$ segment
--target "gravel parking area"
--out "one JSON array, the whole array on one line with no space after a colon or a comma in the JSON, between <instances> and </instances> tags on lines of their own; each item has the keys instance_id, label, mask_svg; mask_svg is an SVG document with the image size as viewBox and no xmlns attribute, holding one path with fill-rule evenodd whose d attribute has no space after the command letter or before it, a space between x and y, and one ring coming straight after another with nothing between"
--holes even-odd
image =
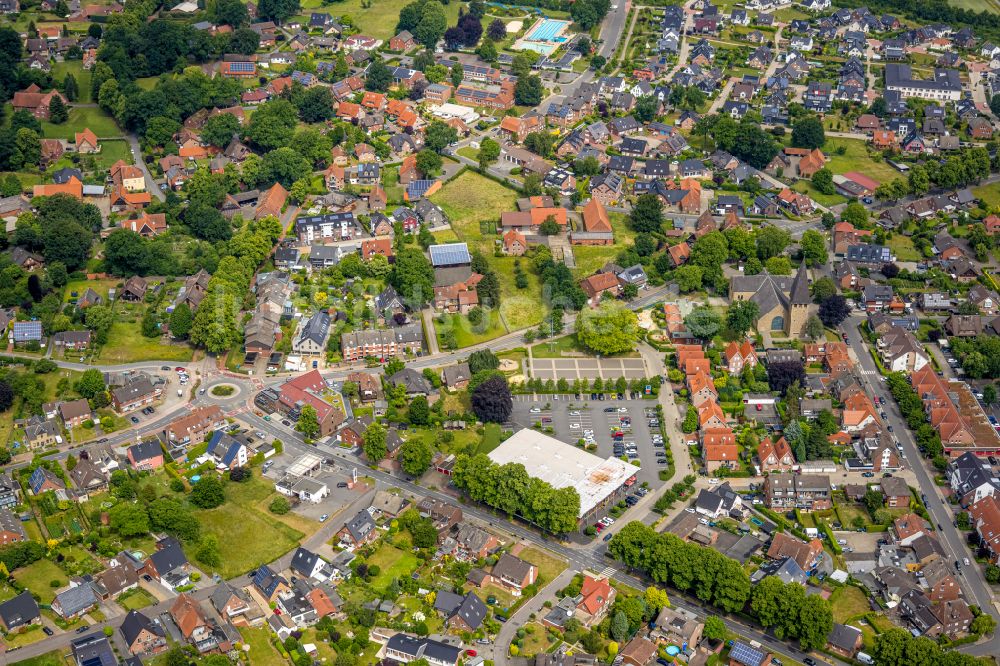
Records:
<instances>
[{"instance_id":1,"label":"gravel parking area","mask_svg":"<svg viewBox=\"0 0 1000 666\"><path fill-rule=\"evenodd\" d=\"M561 395L514 395L514 408L508 427L531 427L540 420L544 426L553 428L552 436L562 441L574 444L585 436L586 431L591 430L598 449L592 452L602 458L613 456L613 428L623 433L622 441L635 443L641 467L638 477L639 482L647 481L652 488L660 485L658 473L666 465L659 465L655 454L666 450L662 447L653 447L652 434L659 431L655 426L651 429L647 413L655 414L656 401L652 400L635 399L611 400L589 400L589 394L573 401L573 396ZM621 417L629 419L630 426L622 426Z\"/></svg>"}]
</instances>

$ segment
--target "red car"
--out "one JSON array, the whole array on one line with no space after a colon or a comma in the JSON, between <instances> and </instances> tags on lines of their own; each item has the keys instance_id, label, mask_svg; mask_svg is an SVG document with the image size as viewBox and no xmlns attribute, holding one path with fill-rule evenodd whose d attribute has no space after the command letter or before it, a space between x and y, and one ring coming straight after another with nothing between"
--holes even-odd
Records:
<instances>
[{"instance_id":1,"label":"red car","mask_svg":"<svg viewBox=\"0 0 1000 666\"><path fill-rule=\"evenodd\" d=\"M466 651L467 655L471 657L476 657L478 652L474 649L470 649Z\"/></svg>"}]
</instances>

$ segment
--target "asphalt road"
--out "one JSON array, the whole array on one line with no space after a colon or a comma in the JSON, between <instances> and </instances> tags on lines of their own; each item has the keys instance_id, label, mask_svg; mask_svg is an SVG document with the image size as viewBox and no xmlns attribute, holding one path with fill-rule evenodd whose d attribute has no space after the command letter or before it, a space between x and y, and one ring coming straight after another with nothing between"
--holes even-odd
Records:
<instances>
[{"instance_id":1,"label":"asphalt road","mask_svg":"<svg viewBox=\"0 0 1000 666\"><path fill-rule=\"evenodd\" d=\"M915 442L911 431L902 416L885 383L881 381L879 372L858 329L866 320L864 316L849 317L842 326L847 334L849 347L855 350L859 366L863 370L862 383L866 385L870 394L887 398L887 421L903 447L917 480L920 490L928 495L928 511L934 523L941 526L940 540L951 560L961 560L970 555L964 536L953 526L954 515L934 481L926 463ZM984 611L1000 619L993 601L989 586L979 565L963 566L959 578L963 586L967 600L978 605ZM960 651L977 655L1000 655L1000 634L995 633L987 640L977 644L962 647Z\"/></svg>"},{"instance_id":2,"label":"asphalt road","mask_svg":"<svg viewBox=\"0 0 1000 666\"><path fill-rule=\"evenodd\" d=\"M615 568L618 562L605 556L606 544L600 540L589 547L579 548L552 540L548 535L528 528L520 523L511 522L483 508L467 503L462 505L463 513L492 525L497 525L505 532L542 549L547 550L568 561L571 568L605 573L619 582L642 590L652 581ZM369 476L388 487L397 487L416 496L428 496L451 503L456 502L454 497L431 489L416 485L404 478L368 467L355 453L336 446L319 445L315 447L305 444L299 433L285 429L250 412L239 417L254 429L259 429L282 440L287 454L294 455L319 451L342 462L349 469L355 466L360 474ZM724 616L729 627L748 639L758 641L774 654L790 657L800 663L807 655L796 648L769 635L733 616ZM710 614L719 614L717 610L671 590L672 607L685 609L702 618ZM505 658L500 657L501 650L497 650L498 664L505 663ZM825 660L842 663L824 656Z\"/></svg>"}]
</instances>

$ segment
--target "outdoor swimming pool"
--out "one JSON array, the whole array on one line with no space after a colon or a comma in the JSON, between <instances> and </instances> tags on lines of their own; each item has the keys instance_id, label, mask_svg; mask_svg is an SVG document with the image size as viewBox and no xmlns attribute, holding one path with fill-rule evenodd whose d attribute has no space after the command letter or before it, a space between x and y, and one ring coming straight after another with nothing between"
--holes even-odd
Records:
<instances>
[{"instance_id":1,"label":"outdoor swimming pool","mask_svg":"<svg viewBox=\"0 0 1000 666\"><path fill-rule=\"evenodd\" d=\"M549 42L553 41L558 42L565 42L566 38L557 36L567 28L570 22L552 19L542 19L536 26L531 33L526 36L527 40L534 41Z\"/></svg>"},{"instance_id":2,"label":"outdoor swimming pool","mask_svg":"<svg viewBox=\"0 0 1000 666\"><path fill-rule=\"evenodd\" d=\"M530 50L547 56L551 54L561 45L570 39L562 35L571 25L570 21L544 18L540 18L528 31L525 36L518 40L512 48L516 50Z\"/></svg>"}]
</instances>

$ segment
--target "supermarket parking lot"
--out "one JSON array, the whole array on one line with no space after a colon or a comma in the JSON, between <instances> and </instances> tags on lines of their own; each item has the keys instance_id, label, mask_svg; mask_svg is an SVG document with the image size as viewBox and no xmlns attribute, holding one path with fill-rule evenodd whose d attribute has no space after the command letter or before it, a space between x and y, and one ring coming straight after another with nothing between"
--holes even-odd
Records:
<instances>
[{"instance_id":1,"label":"supermarket parking lot","mask_svg":"<svg viewBox=\"0 0 1000 666\"><path fill-rule=\"evenodd\" d=\"M653 487L659 487L658 471L666 467L657 463L656 453L666 451L652 444L652 435L659 432L657 427L650 428L646 410L655 415L656 401L627 397L621 400L590 401L588 393L585 400L572 400L573 396L531 395L514 395L514 406L509 425L517 428L530 427L539 422L555 430L550 435L564 442L575 444L579 440L584 438L587 431L593 431L593 438L598 446L595 454L604 459L614 455L612 426L622 433L622 441L635 443L641 467L638 477L639 482L647 482ZM622 417L627 419L628 425L622 426Z\"/></svg>"}]
</instances>

